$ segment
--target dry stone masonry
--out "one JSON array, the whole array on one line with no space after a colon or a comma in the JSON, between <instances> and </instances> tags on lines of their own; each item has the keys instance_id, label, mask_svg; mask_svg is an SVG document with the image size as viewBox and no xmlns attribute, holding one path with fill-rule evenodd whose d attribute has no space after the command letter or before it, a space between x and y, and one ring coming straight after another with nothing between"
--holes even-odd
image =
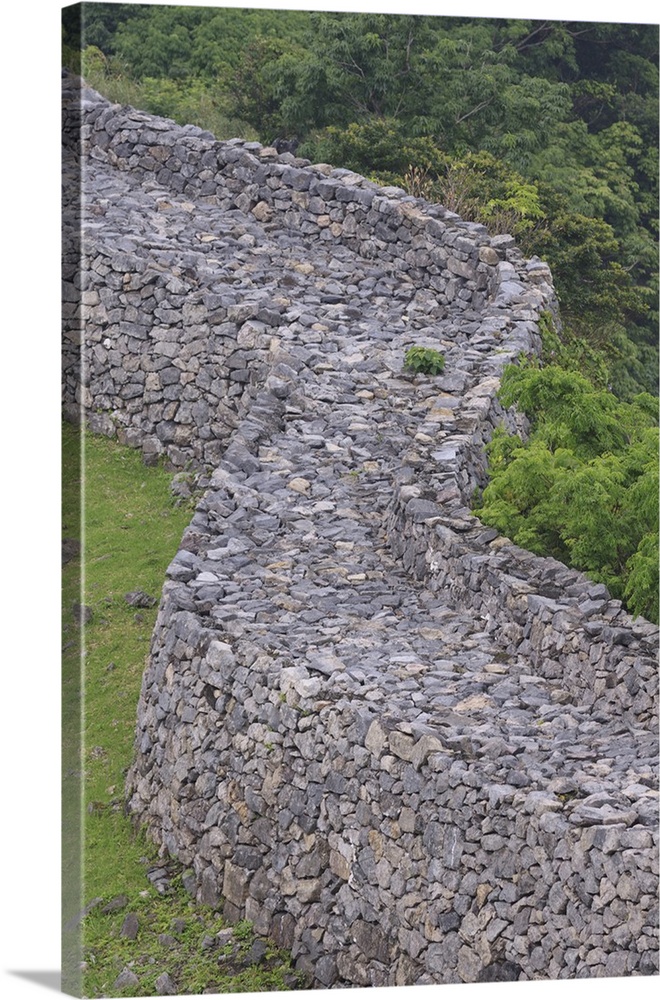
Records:
<instances>
[{"instance_id":1,"label":"dry stone masonry","mask_svg":"<svg viewBox=\"0 0 660 1000\"><path fill-rule=\"evenodd\" d=\"M316 987L644 975L657 973L656 626L629 617L604 589L553 560L536 558L480 524L469 512L470 495L485 479L484 445L496 425L521 426L520 417L503 411L495 396L504 365L540 350L539 318L557 310L550 274L543 262L523 259L513 242L394 188L381 188L356 174L238 140L218 142L207 132L116 105L64 78L67 156L83 155L82 268L65 272L65 411L174 467L194 471L205 491L167 573L139 705L135 761L127 779L130 810L158 843L192 870L198 898L289 948ZM442 377L412 376L402 370L405 350L416 344L440 349L447 361Z\"/></svg>"}]
</instances>

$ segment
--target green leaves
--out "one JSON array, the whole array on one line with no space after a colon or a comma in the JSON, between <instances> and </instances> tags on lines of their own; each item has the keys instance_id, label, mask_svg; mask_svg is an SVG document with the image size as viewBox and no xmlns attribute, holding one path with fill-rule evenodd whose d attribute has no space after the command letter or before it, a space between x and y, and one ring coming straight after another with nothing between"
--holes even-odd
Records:
<instances>
[{"instance_id":1,"label":"green leaves","mask_svg":"<svg viewBox=\"0 0 660 1000\"><path fill-rule=\"evenodd\" d=\"M496 433L488 449L491 479L476 515L522 546L538 554L553 556L606 584L614 596L626 601L630 611L658 621L658 450L657 401L644 393L630 403L620 402L609 392L596 389L581 374L551 366L544 369L510 366L504 373L500 398L505 406L518 405L532 419L533 432L525 447L518 438Z\"/></svg>"},{"instance_id":2,"label":"green leaves","mask_svg":"<svg viewBox=\"0 0 660 1000\"><path fill-rule=\"evenodd\" d=\"M581 457L588 459L607 451L618 451L625 447L632 432L631 425L639 414L635 407L633 417L628 406L619 402L609 391L594 389L590 382L577 372L551 365L543 369L511 366L505 371L499 396L505 406L518 405L530 418L535 426L537 436L552 450L562 447L568 448Z\"/></svg>"},{"instance_id":3,"label":"green leaves","mask_svg":"<svg viewBox=\"0 0 660 1000\"><path fill-rule=\"evenodd\" d=\"M659 541L658 532L651 531L642 538L635 553L631 558L628 564L628 573L624 593L624 597L628 607L633 614L642 615L651 621L658 622L660 616L658 594L660 587L658 564L658 555Z\"/></svg>"},{"instance_id":4,"label":"green leaves","mask_svg":"<svg viewBox=\"0 0 660 1000\"><path fill-rule=\"evenodd\" d=\"M426 348L419 346L415 346L407 349L404 360L404 367L416 373L420 373L432 375L440 374L444 370L445 364L444 356L437 351L431 348Z\"/></svg>"},{"instance_id":5,"label":"green leaves","mask_svg":"<svg viewBox=\"0 0 660 1000\"><path fill-rule=\"evenodd\" d=\"M414 164L414 169L435 178L447 169L449 160L428 136L409 136L401 120L385 117L370 117L359 123L353 122L345 128L330 126L318 135L314 143L308 146L311 155L326 162L337 163L365 174L379 177L383 183L403 184L405 175Z\"/></svg>"}]
</instances>

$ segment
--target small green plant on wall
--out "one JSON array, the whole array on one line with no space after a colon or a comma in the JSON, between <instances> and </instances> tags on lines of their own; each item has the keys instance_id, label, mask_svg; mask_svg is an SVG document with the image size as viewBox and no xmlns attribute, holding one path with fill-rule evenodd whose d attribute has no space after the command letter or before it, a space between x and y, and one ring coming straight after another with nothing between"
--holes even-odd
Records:
<instances>
[{"instance_id":1,"label":"small green plant on wall","mask_svg":"<svg viewBox=\"0 0 660 1000\"><path fill-rule=\"evenodd\" d=\"M437 375L444 371L445 363L444 356L434 349L417 346L407 349L404 360L404 367L416 373L420 373L432 375Z\"/></svg>"}]
</instances>

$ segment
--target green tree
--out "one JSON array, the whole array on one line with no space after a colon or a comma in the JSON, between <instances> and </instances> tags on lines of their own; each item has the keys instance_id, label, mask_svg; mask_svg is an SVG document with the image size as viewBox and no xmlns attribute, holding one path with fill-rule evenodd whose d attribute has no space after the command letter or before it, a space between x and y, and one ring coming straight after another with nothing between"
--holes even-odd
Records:
<instances>
[{"instance_id":1,"label":"green tree","mask_svg":"<svg viewBox=\"0 0 660 1000\"><path fill-rule=\"evenodd\" d=\"M65 45L79 52L88 45L95 46L107 55L113 54L115 50L115 36L120 26L142 16L144 10L143 6L126 3L82 3L63 8L62 13L63 41Z\"/></svg>"},{"instance_id":2,"label":"green tree","mask_svg":"<svg viewBox=\"0 0 660 1000\"><path fill-rule=\"evenodd\" d=\"M476 513L482 520L512 538L518 544L541 555L550 555L606 584L614 596L625 600L631 611L658 620L658 453L657 400L644 393L628 404L617 399L609 392L595 389L584 376L551 365L545 368L510 366L503 376L500 398L505 406L516 405L525 411L532 421L532 433L526 446L518 437L497 433L488 448L490 479Z\"/></svg>"},{"instance_id":3,"label":"green tree","mask_svg":"<svg viewBox=\"0 0 660 1000\"><path fill-rule=\"evenodd\" d=\"M305 148L315 160L342 164L349 168L376 178L384 183L404 184L406 175L413 167L419 174L423 173L432 184L450 165L450 158L439 149L429 136L409 136L402 121L394 118L369 117L360 123L353 122L344 128L329 126L307 142Z\"/></svg>"}]
</instances>

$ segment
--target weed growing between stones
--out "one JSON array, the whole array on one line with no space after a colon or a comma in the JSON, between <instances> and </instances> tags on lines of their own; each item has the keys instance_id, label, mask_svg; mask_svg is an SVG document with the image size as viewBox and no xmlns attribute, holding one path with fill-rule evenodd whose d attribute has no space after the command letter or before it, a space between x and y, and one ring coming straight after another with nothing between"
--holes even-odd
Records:
<instances>
[{"instance_id":1,"label":"weed growing between stones","mask_svg":"<svg viewBox=\"0 0 660 1000\"><path fill-rule=\"evenodd\" d=\"M85 434L85 593L80 593L80 554L63 566L63 634L65 654L73 653L63 686L64 738L76 731L70 720L79 714L78 652L80 628L71 612L74 605L86 611L84 670L85 710L81 753L72 752L67 756L81 760L83 771L83 861L79 905L68 907L71 912L82 910L82 995L87 996L144 996L166 993L236 992L289 989L299 985L287 957L255 937L246 921L234 929L226 927L216 911L195 904L175 863L159 861L156 848L134 829L123 810L125 773L132 759L136 709L144 665L158 606L131 606L125 595L138 590L157 598L168 566L190 517L190 505L171 488L172 475L161 467L144 467L139 453L108 439ZM66 423L63 428L63 521L66 535L73 534L77 524L81 469L74 459L81 430ZM71 846L70 857L77 859L80 853Z\"/></svg>"},{"instance_id":2,"label":"weed growing between stones","mask_svg":"<svg viewBox=\"0 0 660 1000\"><path fill-rule=\"evenodd\" d=\"M404 367L416 373L435 375L444 372L445 362L444 356L437 351L431 348L426 348L419 346L415 346L407 349L404 360Z\"/></svg>"}]
</instances>

